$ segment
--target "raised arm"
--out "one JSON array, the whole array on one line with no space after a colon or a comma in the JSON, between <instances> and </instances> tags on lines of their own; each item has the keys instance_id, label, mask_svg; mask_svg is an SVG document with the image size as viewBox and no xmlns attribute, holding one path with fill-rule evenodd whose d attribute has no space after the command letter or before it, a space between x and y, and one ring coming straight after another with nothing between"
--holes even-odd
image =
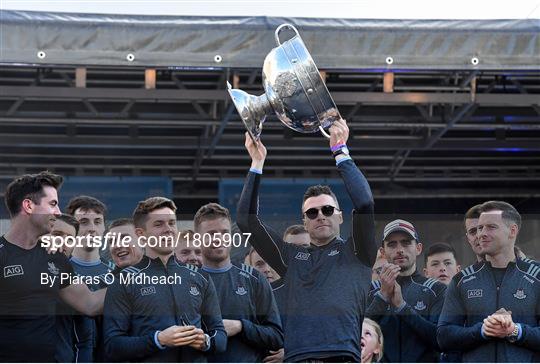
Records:
<instances>
[{"instance_id":1,"label":"raised arm","mask_svg":"<svg viewBox=\"0 0 540 364\"><path fill-rule=\"evenodd\" d=\"M374 208L374 203L372 193L367 180L355 164L349 154L349 151L346 145L349 135L349 130L345 120L341 119L334 123L330 129L330 148L335 158L339 173L344 182L347 192L353 203L352 237L354 244L354 253L365 266L372 267L376 260L377 246L375 239Z\"/></svg>"},{"instance_id":2,"label":"raised arm","mask_svg":"<svg viewBox=\"0 0 540 364\"><path fill-rule=\"evenodd\" d=\"M246 132L246 140L245 145L251 157L252 161L251 167L248 173L237 208L237 224L240 230L244 233L251 233L250 243L261 256L278 274L282 276L286 273L287 267L287 259L286 255L287 245L278 233L264 224L259 217L259 207L258 202L260 182L266 154L266 149L261 141L254 143Z\"/></svg>"},{"instance_id":3,"label":"raised arm","mask_svg":"<svg viewBox=\"0 0 540 364\"><path fill-rule=\"evenodd\" d=\"M338 169L345 183L346 188L353 202L354 208L352 216L352 234L354 253L363 264L371 268L376 261L377 251L377 246L375 238L374 205L373 199L368 182L352 160L346 160L338 164Z\"/></svg>"}]
</instances>

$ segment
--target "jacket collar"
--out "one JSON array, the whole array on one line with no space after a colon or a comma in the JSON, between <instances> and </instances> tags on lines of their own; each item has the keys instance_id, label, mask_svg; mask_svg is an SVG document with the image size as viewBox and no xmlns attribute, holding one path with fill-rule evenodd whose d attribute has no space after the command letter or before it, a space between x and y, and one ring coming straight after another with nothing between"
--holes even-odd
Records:
<instances>
[{"instance_id":1,"label":"jacket collar","mask_svg":"<svg viewBox=\"0 0 540 364\"><path fill-rule=\"evenodd\" d=\"M163 267L163 263L159 257L155 258L151 258L146 255L144 255L140 262L133 266L137 267L135 268L141 268L139 269L149 266L147 265L158 266ZM175 264L176 260L174 254L172 254L169 258L167 262L167 267Z\"/></svg>"},{"instance_id":2,"label":"jacket collar","mask_svg":"<svg viewBox=\"0 0 540 364\"><path fill-rule=\"evenodd\" d=\"M413 280L416 280L416 278L426 278L423 276L416 270L411 275L407 276L398 276L396 280L399 283L405 282Z\"/></svg>"},{"instance_id":3,"label":"jacket collar","mask_svg":"<svg viewBox=\"0 0 540 364\"><path fill-rule=\"evenodd\" d=\"M202 270L203 270L209 273L223 273L229 271L232 267L233 266L232 263L230 263L226 266L221 268L213 268L206 266L202 265Z\"/></svg>"},{"instance_id":4,"label":"jacket collar","mask_svg":"<svg viewBox=\"0 0 540 364\"><path fill-rule=\"evenodd\" d=\"M323 250L328 248L333 247L337 244L341 244L344 242L342 238L340 236L336 236L336 237L327 244L326 244L322 246L318 246L311 243L309 249L313 251L318 250Z\"/></svg>"},{"instance_id":5,"label":"jacket collar","mask_svg":"<svg viewBox=\"0 0 540 364\"><path fill-rule=\"evenodd\" d=\"M506 269L515 267L517 263L519 260L519 258L516 258L516 261L510 261L507 266L506 268L494 268L491 263L490 261L485 260L484 263L485 264L491 269Z\"/></svg>"}]
</instances>

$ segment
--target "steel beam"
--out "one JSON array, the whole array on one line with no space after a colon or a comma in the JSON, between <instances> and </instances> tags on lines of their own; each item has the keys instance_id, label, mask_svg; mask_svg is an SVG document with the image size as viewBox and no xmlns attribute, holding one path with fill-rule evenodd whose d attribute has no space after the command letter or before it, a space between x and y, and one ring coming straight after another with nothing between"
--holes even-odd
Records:
<instances>
[{"instance_id":1,"label":"steel beam","mask_svg":"<svg viewBox=\"0 0 540 364\"><path fill-rule=\"evenodd\" d=\"M54 87L30 86L1 86L0 91L0 98L16 99L20 97L29 98L39 98L49 100L81 100L86 99L94 101L114 101L130 99L153 101L170 101L174 102L187 101L215 100L222 101L228 100L228 93L224 90L209 90L187 89L179 90L157 89L94 88ZM471 102L471 95L467 93L431 93L409 92L392 93L372 92L339 92L332 92L332 97L337 104L350 104L354 105L358 103L378 105L393 105L436 104L466 104ZM475 104L503 107L501 106L525 106L540 105L540 99L537 94L477 94Z\"/></svg>"},{"instance_id":2,"label":"steel beam","mask_svg":"<svg viewBox=\"0 0 540 364\"><path fill-rule=\"evenodd\" d=\"M135 150L152 149L160 150L164 149L195 150L206 147L199 144L199 138L190 136L140 136L134 139L127 136L113 136L109 135L95 136L78 135L73 137L58 135L41 134L35 135L27 134L1 133L0 138L0 146L23 146L28 147L39 146L79 148L92 149L108 147L113 148L127 148ZM538 138L508 138L504 140L497 140L493 138L442 138L430 149L434 150L491 151L540 151L540 144ZM348 142L349 146L355 150L425 150L426 142L422 137L376 137L355 135ZM305 151L327 151L327 145L319 138L301 138L293 140L284 140L282 135L266 134L265 139L265 144L274 150L284 150L292 152ZM223 135L220 143L216 146L216 150L229 150L244 151L243 133L238 135Z\"/></svg>"}]
</instances>

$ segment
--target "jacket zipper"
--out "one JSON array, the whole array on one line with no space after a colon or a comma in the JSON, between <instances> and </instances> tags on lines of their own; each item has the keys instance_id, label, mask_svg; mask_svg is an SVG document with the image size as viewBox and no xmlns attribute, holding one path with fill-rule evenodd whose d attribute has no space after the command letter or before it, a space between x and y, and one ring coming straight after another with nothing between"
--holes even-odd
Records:
<instances>
[{"instance_id":1,"label":"jacket zipper","mask_svg":"<svg viewBox=\"0 0 540 364\"><path fill-rule=\"evenodd\" d=\"M496 285L496 290L497 294L496 299L496 310L499 310L500 300L500 293L501 287L508 272L509 266L510 268L510 262L507 266L506 271L505 271L501 281L500 286L498 283L495 278L493 271L491 273ZM495 340L495 362L498 362L498 352L499 340Z\"/></svg>"}]
</instances>

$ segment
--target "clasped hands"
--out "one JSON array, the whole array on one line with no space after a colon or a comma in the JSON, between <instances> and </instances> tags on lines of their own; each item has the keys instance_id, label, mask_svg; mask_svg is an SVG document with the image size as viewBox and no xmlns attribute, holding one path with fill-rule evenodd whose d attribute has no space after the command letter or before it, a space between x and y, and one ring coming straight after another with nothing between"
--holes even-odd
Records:
<instances>
[{"instance_id":1,"label":"clasped hands","mask_svg":"<svg viewBox=\"0 0 540 364\"><path fill-rule=\"evenodd\" d=\"M512 316L512 312L508 311L504 308L501 308L494 313L483 320L482 331L485 336L490 337L504 338L510 335L515 329L516 324L513 321Z\"/></svg>"},{"instance_id":2,"label":"clasped hands","mask_svg":"<svg viewBox=\"0 0 540 364\"><path fill-rule=\"evenodd\" d=\"M404 302L402 295L401 287L396 280L399 275L401 268L397 265L389 263L385 263L382 267L379 277L381 285L380 291L383 297L394 307L400 307Z\"/></svg>"}]
</instances>

